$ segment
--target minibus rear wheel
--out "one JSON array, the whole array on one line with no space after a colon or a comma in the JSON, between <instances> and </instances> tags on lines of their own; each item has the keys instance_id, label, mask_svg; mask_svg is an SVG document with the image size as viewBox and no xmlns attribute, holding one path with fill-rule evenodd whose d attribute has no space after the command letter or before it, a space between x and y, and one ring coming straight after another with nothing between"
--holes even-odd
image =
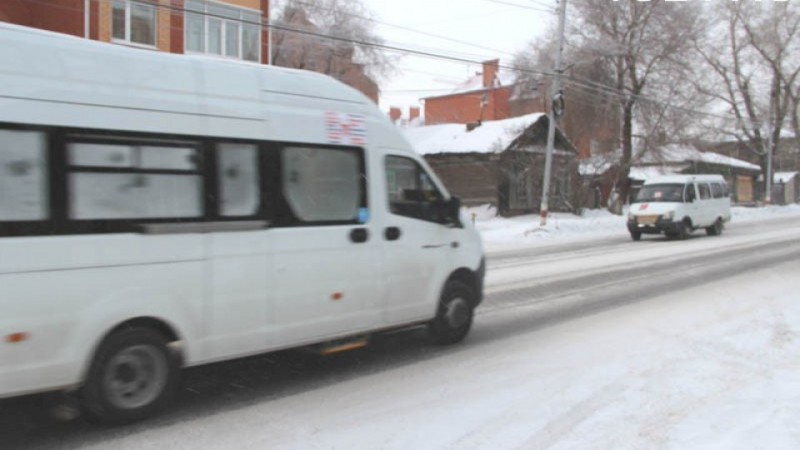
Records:
<instances>
[{"instance_id":1,"label":"minibus rear wheel","mask_svg":"<svg viewBox=\"0 0 800 450\"><path fill-rule=\"evenodd\" d=\"M159 411L170 401L178 382L179 365L178 358L167 348L167 339L160 333L154 330L145 328L132 328L110 334L100 346L91 365L85 384L82 389L82 402L84 410L90 420L106 423L125 423L143 419Z\"/></svg>"},{"instance_id":2,"label":"minibus rear wheel","mask_svg":"<svg viewBox=\"0 0 800 450\"><path fill-rule=\"evenodd\" d=\"M714 223L714 224L706 228L706 231L707 235L712 236L718 236L722 234L723 227L723 223L722 220L718 218Z\"/></svg>"},{"instance_id":3,"label":"minibus rear wheel","mask_svg":"<svg viewBox=\"0 0 800 450\"><path fill-rule=\"evenodd\" d=\"M463 340L470 331L473 319L476 297L474 290L466 283L456 280L452 280L447 282L443 290L436 316L428 325L429 334L433 342L442 345L454 344Z\"/></svg>"}]
</instances>

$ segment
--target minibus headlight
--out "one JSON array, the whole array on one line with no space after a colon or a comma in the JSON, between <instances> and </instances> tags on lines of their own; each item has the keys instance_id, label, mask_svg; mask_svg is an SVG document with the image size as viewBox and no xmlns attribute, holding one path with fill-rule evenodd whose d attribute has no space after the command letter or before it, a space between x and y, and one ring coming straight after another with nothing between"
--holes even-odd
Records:
<instances>
[{"instance_id":1,"label":"minibus headlight","mask_svg":"<svg viewBox=\"0 0 800 450\"><path fill-rule=\"evenodd\" d=\"M674 211L670 211L663 214L662 215L662 219L666 221L672 221L674 218Z\"/></svg>"},{"instance_id":2,"label":"minibus headlight","mask_svg":"<svg viewBox=\"0 0 800 450\"><path fill-rule=\"evenodd\" d=\"M629 212L628 215L628 220L631 221L635 221L636 217L634 214Z\"/></svg>"}]
</instances>

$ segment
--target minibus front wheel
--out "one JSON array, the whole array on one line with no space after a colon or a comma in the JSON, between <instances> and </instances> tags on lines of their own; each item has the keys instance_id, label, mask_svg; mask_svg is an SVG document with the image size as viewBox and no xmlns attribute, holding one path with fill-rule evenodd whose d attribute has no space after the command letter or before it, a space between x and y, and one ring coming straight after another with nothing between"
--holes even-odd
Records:
<instances>
[{"instance_id":1,"label":"minibus front wheel","mask_svg":"<svg viewBox=\"0 0 800 450\"><path fill-rule=\"evenodd\" d=\"M172 397L178 382L179 365L178 360L168 348L166 339L160 332L147 328L131 328L112 333L100 346L91 365L85 384L82 389L82 402L85 411L92 420L109 423L125 423L146 418L164 407Z\"/></svg>"},{"instance_id":2,"label":"minibus front wheel","mask_svg":"<svg viewBox=\"0 0 800 450\"><path fill-rule=\"evenodd\" d=\"M428 330L433 342L444 345L457 343L463 340L471 329L476 301L476 295L473 289L466 283L456 280L449 280L443 290L435 318L429 323Z\"/></svg>"}]
</instances>

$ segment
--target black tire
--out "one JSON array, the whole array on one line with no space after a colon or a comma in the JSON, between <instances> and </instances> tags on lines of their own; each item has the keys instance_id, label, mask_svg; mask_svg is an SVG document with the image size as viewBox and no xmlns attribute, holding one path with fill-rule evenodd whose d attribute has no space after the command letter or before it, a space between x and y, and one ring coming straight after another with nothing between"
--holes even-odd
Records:
<instances>
[{"instance_id":1,"label":"black tire","mask_svg":"<svg viewBox=\"0 0 800 450\"><path fill-rule=\"evenodd\" d=\"M632 240L635 241L640 241L642 236L642 233L637 231L631 231L630 234Z\"/></svg>"},{"instance_id":2,"label":"black tire","mask_svg":"<svg viewBox=\"0 0 800 450\"><path fill-rule=\"evenodd\" d=\"M692 229L691 230L691 225L685 221L683 221L680 225L676 237L681 240L686 240L690 236Z\"/></svg>"},{"instance_id":3,"label":"black tire","mask_svg":"<svg viewBox=\"0 0 800 450\"><path fill-rule=\"evenodd\" d=\"M723 228L723 223L721 219L717 219L713 225L709 227L706 228L706 231L707 235L712 236L718 236L722 234Z\"/></svg>"},{"instance_id":4,"label":"black tire","mask_svg":"<svg viewBox=\"0 0 800 450\"><path fill-rule=\"evenodd\" d=\"M443 289L436 316L428 325L428 331L431 339L434 343L442 345L454 344L463 340L469 332L473 321L476 295L473 289L468 285L459 281L448 281Z\"/></svg>"},{"instance_id":5,"label":"black tire","mask_svg":"<svg viewBox=\"0 0 800 450\"><path fill-rule=\"evenodd\" d=\"M113 333L99 347L92 363L85 383L81 390L81 401L84 412L91 421L113 424L133 422L151 416L165 407L171 399L178 384L179 368L179 359L169 350L165 337L159 332L144 328L135 328Z\"/></svg>"}]
</instances>

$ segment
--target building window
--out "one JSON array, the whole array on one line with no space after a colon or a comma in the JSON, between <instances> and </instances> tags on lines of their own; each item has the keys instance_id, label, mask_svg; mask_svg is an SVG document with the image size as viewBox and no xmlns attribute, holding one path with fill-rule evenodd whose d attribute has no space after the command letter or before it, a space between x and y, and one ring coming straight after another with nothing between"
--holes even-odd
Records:
<instances>
[{"instance_id":1,"label":"building window","mask_svg":"<svg viewBox=\"0 0 800 450\"><path fill-rule=\"evenodd\" d=\"M128 43L151 46L156 46L156 5L147 2L135 0L114 0L112 12L112 34L113 40Z\"/></svg>"},{"instance_id":2,"label":"building window","mask_svg":"<svg viewBox=\"0 0 800 450\"><path fill-rule=\"evenodd\" d=\"M257 62L260 62L261 28L261 13L234 7L221 5L200 0L187 0L186 5L185 36L186 52L202 53Z\"/></svg>"}]
</instances>

